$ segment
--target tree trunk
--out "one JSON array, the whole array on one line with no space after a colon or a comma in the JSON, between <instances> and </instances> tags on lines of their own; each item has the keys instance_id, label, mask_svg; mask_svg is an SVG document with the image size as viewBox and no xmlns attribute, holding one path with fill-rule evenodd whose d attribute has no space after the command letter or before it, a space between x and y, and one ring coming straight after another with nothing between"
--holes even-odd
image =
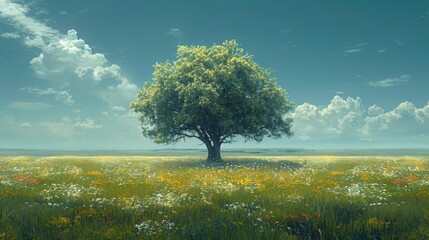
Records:
<instances>
[{"instance_id":1,"label":"tree trunk","mask_svg":"<svg viewBox=\"0 0 429 240\"><path fill-rule=\"evenodd\" d=\"M208 155L207 160L209 162L222 162L221 153L220 151L221 143L214 143L213 145L209 144L206 144L206 146L208 151Z\"/></svg>"}]
</instances>

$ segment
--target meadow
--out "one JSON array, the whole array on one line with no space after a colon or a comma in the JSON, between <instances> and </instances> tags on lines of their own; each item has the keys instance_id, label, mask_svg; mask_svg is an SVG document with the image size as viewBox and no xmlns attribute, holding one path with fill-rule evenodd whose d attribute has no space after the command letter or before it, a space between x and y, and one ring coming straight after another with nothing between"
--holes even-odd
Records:
<instances>
[{"instance_id":1,"label":"meadow","mask_svg":"<svg viewBox=\"0 0 429 240\"><path fill-rule=\"evenodd\" d=\"M352 154L322 155L311 153L266 154L259 152L242 154L238 153L224 156L225 163L207 164L202 155L163 156L159 153L152 156L135 154L106 156L100 155L82 156L67 156L35 154L29 156L3 155L0 159L0 239L429 239L429 159L428 155L405 154L379 155Z\"/></svg>"}]
</instances>

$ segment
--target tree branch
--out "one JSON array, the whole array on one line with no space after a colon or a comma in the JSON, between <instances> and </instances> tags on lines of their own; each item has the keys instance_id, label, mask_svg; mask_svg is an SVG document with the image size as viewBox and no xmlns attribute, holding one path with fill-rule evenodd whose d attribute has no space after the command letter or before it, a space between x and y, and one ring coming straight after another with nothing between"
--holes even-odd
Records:
<instances>
[{"instance_id":1,"label":"tree branch","mask_svg":"<svg viewBox=\"0 0 429 240\"><path fill-rule=\"evenodd\" d=\"M197 127L199 126L195 126L193 129L198 135L198 139L202 141L203 143L207 144L209 141L204 135L202 131Z\"/></svg>"},{"instance_id":2,"label":"tree branch","mask_svg":"<svg viewBox=\"0 0 429 240\"><path fill-rule=\"evenodd\" d=\"M231 141L230 140L226 140L227 136L225 136L221 138L220 142L223 143L230 143Z\"/></svg>"}]
</instances>

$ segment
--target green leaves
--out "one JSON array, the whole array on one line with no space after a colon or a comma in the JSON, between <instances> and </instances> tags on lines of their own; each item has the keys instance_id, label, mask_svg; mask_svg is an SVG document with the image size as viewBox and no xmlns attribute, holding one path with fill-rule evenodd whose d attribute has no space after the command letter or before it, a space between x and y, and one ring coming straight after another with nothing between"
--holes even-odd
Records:
<instances>
[{"instance_id":1,"label":"green leaves","mask_svg":"<svg viewBox=\"0 0 429 240\"><path fill-rule=\"evenodd\" d=\"M295 105L288 101L286 92L280 87L276 83L270 72L258 66L253 60L252 56L245 54L243 49L239 48L236 41L232 40L211 47L201 46L179 46L177 52L177 59L172 63L168 62L154 65L153 82L146 84L140 92L136 101L130 105L140 116L144 136L154 139L156 143L172 143L184 138L193 137L211 145L215 143L221 144L241 134L246 140L261 141L265 136L277 138L283 135L292 136L291 127L292 119L283 118Z\"/></svg>"}]
</instances>

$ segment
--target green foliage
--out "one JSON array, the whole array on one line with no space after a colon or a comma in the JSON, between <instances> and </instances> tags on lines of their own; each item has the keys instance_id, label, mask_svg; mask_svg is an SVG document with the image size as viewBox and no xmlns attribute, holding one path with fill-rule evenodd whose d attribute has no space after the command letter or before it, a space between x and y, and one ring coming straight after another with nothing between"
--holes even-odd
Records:
<instances>
[{"instance_id":1,"label":"green foliage","mask_svg":"<svg viewBox=\"0 0 429 240\"><path fill-rule=\"evenodd\" d=\"M266 136L279 139L282 135L292 136L291 127L292 119L284 116L295 106L287 99L287 94L276 82L269 71L262 68L255 63L252 57L239 48L237 42L233 40L224 42L223 44L210 47L202 46L179 46L177 53L177 60L173 63L168 62L154 65L153 82L147 83L139 93L137 101L130 105L140 116L144 136L153 138L156 143L174 143L181 139L188 138L196 138L204 142L207 147L232 141L237 135L241 135L246 140L260 141Z\"/></svg>"}]
</instances>

